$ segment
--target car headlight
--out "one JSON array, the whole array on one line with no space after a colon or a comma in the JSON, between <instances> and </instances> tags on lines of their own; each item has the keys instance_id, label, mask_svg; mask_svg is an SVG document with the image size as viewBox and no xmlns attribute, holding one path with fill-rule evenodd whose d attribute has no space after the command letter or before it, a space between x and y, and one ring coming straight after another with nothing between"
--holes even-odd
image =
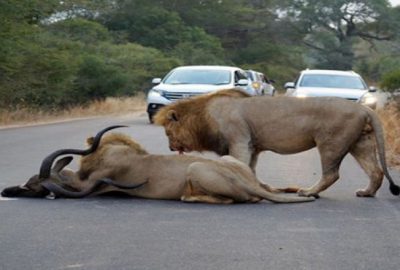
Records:
<instances>
[{"instance_id":1,"label":"car headlight","mask_svg":"<svg viewBox=\"0 0 400 270\"><path fill-rule=\"evenodd\" d=\"M360 101L362 104L369 105L375 104L377 102L377 98L373 95L370 93L366 93L361 99Z\"/></svg>"},{"instance_id":2,"label":"car headlight","mask_svg":"<svg viewBox=\"0 0 400 270\"><path fill-rule=\"evenodd\" d=\"M304 98L309 97L305 94L299 93L297 93L294 95L298 98Z\"/></svg>"},{"instance_id":3,"label":"car headlight","mask_svg":"<svg viewBox=\"0 0 400 270\"><path fill-rule=\"evenodd\" d=\"M258 89L259 89L261 85L259 84L261 83L256 82L252 82L252 84L253 88Z\"/></svg>"},{"instance_id":4,"label":"car headlight","mask_svg":"<svg viewBox=\"0 0 400 270\"><path fill-rule=\"evenodd\" d=\"M149 95L151 95L164 96L165 91L157 89L152 89L149 91Z\"/></svg>"}]
</instances>

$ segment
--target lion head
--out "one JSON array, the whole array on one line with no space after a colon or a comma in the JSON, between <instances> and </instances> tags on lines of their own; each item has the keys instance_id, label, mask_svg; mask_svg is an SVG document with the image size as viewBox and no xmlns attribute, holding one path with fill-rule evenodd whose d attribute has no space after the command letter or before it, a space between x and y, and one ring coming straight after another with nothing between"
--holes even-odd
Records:
<instances>
[{"instance_id":1,"label":"lion head","mask_svg":"<svg viewBox=\"0 0 400 270\"><path fill-rule=\"evenodd\" d=\"M172 151L186 152L195 151L203 151L212 148L222 155L227 154L227 148L215 126L216 125L205 110L206 105L211 101L217 98L240 98L249 97L251 96L239 89L230 89L216 92L179 101L164 107L158 111L154 118L155 123L164 127L167 136L169 140L169 146Z\"/></svg>"}]
</instances>

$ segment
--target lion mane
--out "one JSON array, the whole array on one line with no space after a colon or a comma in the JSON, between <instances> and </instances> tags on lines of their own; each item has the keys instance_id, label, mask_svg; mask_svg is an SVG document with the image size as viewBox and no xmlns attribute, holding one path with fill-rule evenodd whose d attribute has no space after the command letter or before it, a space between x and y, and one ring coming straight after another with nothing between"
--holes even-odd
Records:
<instances>
[{"instance_id":1,"label":"lion mane","mask_svg":"<svg viewBox=\"0 0 400 270\"><path fill-rule=\"evenodd\" d=\"M217 130L216 123L204 109L205 106L211 101L218 98L245 98L250 97L250 95L236 88L234 88L215 92L193 98L185 99L161 108L154 117L154 122L155 124L164 126L177 124L179 118L179 125L183 128L175 128L174 133L181 139L178 143L187 145L190 149L189 150L195 149L197 151L205 151L209 149L215 149L219 155L228 155L228 147L220 132Z\"/></svg>"}]
</instances>

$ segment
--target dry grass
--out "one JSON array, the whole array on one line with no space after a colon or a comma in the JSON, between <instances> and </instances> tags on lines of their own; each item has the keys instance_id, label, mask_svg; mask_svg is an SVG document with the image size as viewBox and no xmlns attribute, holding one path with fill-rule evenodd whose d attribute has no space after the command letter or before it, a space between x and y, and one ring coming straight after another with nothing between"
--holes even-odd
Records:
<instances>
[{"instance_id":1,"label":"dry grass","mask_svg":"<svg viewBox=\"0 0 400 270\"><path fill-rule=\"evenodd\" d=\"M378 113L382 121L385 130L386 148L388 162L390 166L400 168L400 116L399 105L395 103L391 103L383 109L379 110Z\"/></svg>"},{"instance_id":2,"label":"dry grass","mask_svg":"<svg viewBox=\"0 0 400 270\"><path fill-rule=\"evenodd\" d=\"M146 104L144 94L133 97L121 98L108 98L104 101L96 101L84 106L77 106L66 110L49 112L47 111L35 110L27 108L22 108L14 111L0 110L0 127L29 124L46 123L46 122L59 121L67 119L76 118L91 117L103 115L122 115L140 111L145 111Z\"/></svg>"}]
</instances>

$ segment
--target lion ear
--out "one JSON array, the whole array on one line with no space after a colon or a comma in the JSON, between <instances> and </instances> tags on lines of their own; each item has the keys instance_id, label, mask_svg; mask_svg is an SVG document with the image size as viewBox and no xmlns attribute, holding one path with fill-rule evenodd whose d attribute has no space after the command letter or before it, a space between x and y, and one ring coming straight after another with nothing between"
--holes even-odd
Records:
<instances>
[{"instance_id":1,"label":"lion ear","mask_svg":"<svg viewBox=\"0 0 400 270\"><path fill-rule=\"evenodd\" d=\"M171 110L167 112L167 118L172 121L178 121L178 119L176 111L172 110Z\"/></svg>"}]
</instances>

